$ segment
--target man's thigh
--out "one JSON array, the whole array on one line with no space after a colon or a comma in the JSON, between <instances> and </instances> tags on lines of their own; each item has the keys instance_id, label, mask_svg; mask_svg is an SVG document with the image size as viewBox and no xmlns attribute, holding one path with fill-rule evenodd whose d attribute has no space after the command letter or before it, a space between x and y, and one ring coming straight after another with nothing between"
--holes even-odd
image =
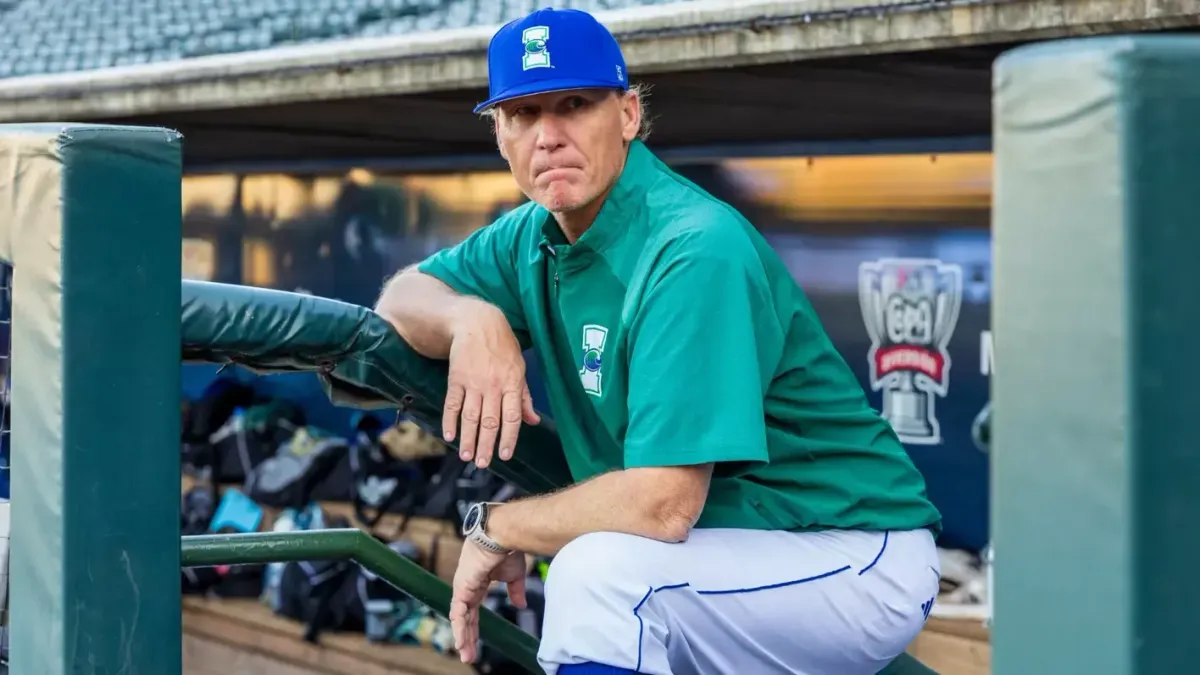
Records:
<instances>
[{"instance_id":1,"label":"man's thigh","mask_svg":"<svg viewBox=\"0 0 1200 675\"><path fill-rule=\"evenodd\" d=\"M552 563L546 589L547 608L540 657L548 673L554 674L558 664L594 661L650 674L686 675L745 671L751 667L755 673L872 674L897 655L923 626L927 604L937 592L937 557L931 536L927 532L883 533L845 532L795 533L742 530L696 530L685 544L668 544L638 537L609 533L586 535L566 546Z\"/></svg>"}]
</instances>

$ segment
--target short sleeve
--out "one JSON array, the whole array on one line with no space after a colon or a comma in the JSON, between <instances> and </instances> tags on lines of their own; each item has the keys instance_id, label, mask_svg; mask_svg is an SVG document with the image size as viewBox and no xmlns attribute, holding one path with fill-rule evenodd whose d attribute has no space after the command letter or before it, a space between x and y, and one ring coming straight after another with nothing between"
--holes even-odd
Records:
<instances>
[{"instance_id":1,"label":"short sleeve","mask_svg":"<svg viewBox=\"0 0 1200 675\"><path fill-rule=\"evenodd\" d=\"M524 348L529 346L528 326L520 299L517 266L519 240L517 223L508 216L476 231L459 244L436 253L418 264L417 270L438 279L459 293L476 297L496 306L503 312Z\"/></svg>"},{"instance_id":2,"label":"short sleeve","mask_svg":"<svg viewBox=\"0 0 1200 675\"><path fill-rule=\"evenodd\" d=\"M718 463L718 474L737 473L768 461L764 397L783 348L784 334L775 314L768 279L752 243L740 239L722 253L720 246L690 254L686 243L671 246L675 255L664 254L648 278L642 301L629 333L629 419L624 450L626 468Z\"/></svg>"}]
</instances>

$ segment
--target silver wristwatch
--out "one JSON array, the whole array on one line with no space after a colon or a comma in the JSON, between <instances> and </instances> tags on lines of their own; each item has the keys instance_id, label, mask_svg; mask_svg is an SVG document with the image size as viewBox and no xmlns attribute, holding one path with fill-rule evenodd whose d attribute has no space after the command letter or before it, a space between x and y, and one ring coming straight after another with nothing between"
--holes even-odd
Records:
<instances>
[{"instance_id":1,"label":"silver wristwatch","mask_svg":"<svg viewBox=\"0 0 1200 675\"><path fill-rule=\"evenodd\" d=\"M470 506L463 519L463 533L464 539L475 543L487 550L497 553L506 553L511 552L493 540L487 533L487 521L491 504L487 502L477 502Z\"/></svg>"}]
</instances>

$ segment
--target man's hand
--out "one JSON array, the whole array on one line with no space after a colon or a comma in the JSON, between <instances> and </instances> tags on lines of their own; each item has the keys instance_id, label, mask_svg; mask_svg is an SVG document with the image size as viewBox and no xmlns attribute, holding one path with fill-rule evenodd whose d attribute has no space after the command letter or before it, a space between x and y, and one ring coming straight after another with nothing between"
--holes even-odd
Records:
<instances>
[{"instance_id":1,"label":"man's hand","mask_svg":"<svg viewBox=\"0 0 1200 675\"><path fill-rule=\"evenodd\" d=\"M509 596L514 605L519 608L526 608L525 582L527 574L525 554L518 552L503 554L493 553L469 541L464 544L454 577L449 616L452 626L455 648L464 664L475 661L479 635L479 609L487 594L492 581L506 582Z\"/></svg>"},{"instance_id":2,"label":"man's hand","mask_svg":"<svg viewBox=\"0 0 1200 675\"><path fill-rule=\"evenodd\" d=\"M443 433L447 443L459 436L459 456L465 461L474 460L479 468L487 467L493 456L499 431L499 455L502 460L510 459L514 451L521 423L536 424L541 420L534 410L530 393L525 377L525 364L518 341L503 314L493 306L471 301L469 312L454 324L450 349L448 386L443 415Z\"/></svg>"}]
</instances>

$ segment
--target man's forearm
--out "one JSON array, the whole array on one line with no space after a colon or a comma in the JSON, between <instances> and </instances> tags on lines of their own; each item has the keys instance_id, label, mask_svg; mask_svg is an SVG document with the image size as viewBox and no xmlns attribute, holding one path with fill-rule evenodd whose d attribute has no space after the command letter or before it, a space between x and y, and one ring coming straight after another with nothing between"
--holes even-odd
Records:
<instances>
[{"instance_id":1,"label":"man's forearm","mask_svg":"<svg viewBox=\"0 0 1200 675\"><path fill-rule=\"evenodd\" d=\"M440 280L409 267L394 275L386 284L375 307L375 312L391 323L403 339L419 353L429 358L444 359L448 357L453 337L455 323L465 311L500 311L479 299L461 295Z\"/></svg>"},{"instance_id":2,"label":"man's forearm","mask_svg":"<svg viewBox=\"0 0 1200 675\"><path fill-rule=\"evenodd\" d=\"M661 469L634 469L610 472L555 493L517 500L493 507L486 524L489 535L504 547L540 555L553 555L575 538L591 532L618 532L671 542L684 541L698 517L706 496L711 466Z\"/></svg>"}]
</instances>

